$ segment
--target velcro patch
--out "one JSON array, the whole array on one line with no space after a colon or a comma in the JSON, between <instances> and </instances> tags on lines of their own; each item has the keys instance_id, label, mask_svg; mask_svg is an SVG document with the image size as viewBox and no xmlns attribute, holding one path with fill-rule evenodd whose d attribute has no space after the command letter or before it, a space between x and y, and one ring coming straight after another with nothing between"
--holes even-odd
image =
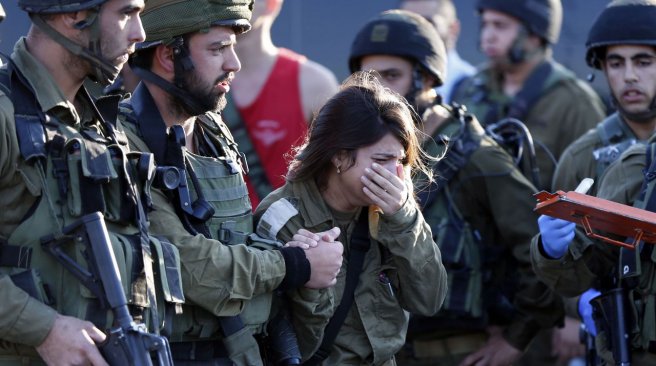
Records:
<instances>
[{"instance_id":1,"label":"velcro patch","mask_svg":"<svg viewBox=\"0 0 656 366\"><path fill-rule=\"evenodd\" d=\"M276 239L277 234L288 221L293 217L298 214L298 210L296 208L289 200L282 198L271 205L262 216L256 228L256 233L260 236L267 239Z\"/></svg>"}]
</instances>

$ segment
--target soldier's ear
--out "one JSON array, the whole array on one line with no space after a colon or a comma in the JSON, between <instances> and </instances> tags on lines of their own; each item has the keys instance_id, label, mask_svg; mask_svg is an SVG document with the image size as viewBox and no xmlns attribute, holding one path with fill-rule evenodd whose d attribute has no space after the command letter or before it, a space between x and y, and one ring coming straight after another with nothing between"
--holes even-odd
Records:
<instances>
[{"instance_id":1,"label":"soldier's ear","mask_svg":"<svg viewBox=\"0 0 656 366\"><path fill-rule=\"evenodd\" d=\"M88 10L83 10L81 11L56 14L45 17L46 21L54 28L64 35L68 37L87 27Z\"/></svg>"},{"instance_id":2,"label":"soldier's ear","mask_svg":"<svg viewBox=\"0 0 656 366\"><path fill-rule=\"evenodd\" d=\"M156 47L153 60L158 66L161 69L167 73L174 74L174 51L172 47L164 45L160 45Z\"/></svg>"},{"instance_id":3,"label":"soldier's ear","mask_svg":"<svg viewBox=\"0 0 656 366\"><path fill-rule=\"evenodd\" d=\"M334 155L331 159L331 161L335 168L338 173L338 175L342 171L348 168L350 164L349 159L348 153L347 152L342 150Z\"/></svg>"}]
</instances>

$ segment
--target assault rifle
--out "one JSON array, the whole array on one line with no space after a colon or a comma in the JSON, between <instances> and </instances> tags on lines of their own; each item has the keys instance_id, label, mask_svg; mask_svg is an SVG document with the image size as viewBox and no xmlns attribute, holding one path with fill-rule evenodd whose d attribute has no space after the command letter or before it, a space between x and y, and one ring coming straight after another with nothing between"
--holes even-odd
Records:
<instances>
[{"instance_id":1,"label":"assault rifle","mask_svg":"<svg viewBox=\"0 0 656 366\"><path fill-rule=\"evenodd\" d=\"M48 235L40 240L45 250L51 254L86 287L98 298L102 309L111 309L114 316L114 327L109 329L106 341L99 345L100 352L109 364L113 366L123 365L144 366L150 366L154 365L165 366L173 365L171 353L167 339L159 335L148 333L144 324L136 324L128 310L126 297L121 283L117 264L103 216L98 211L84 216L80 219L63 229L63 236ZM71 242L84 244L83 254L86 260L88 269L82 266L64 252L62 246Z\"/></svg>"}]
</instances>

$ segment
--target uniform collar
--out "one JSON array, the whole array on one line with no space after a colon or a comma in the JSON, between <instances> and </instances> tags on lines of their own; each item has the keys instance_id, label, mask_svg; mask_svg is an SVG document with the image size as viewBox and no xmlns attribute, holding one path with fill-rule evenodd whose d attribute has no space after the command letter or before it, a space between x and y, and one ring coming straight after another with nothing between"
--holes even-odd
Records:
<instances>
[{"instance_id":1,"label":"uniform collar","mask_svg":"<svg viewBox=\"0 0 656 366\"><path fill-rule=\"evenodd\" d=\"M305 219L305 224L309 227L315 227L326 222L332 222L333 218L330 210L322 196L314 180L305 181L292 183L293 195L299 199L302 202L312 204L303 204L300 208L301 211L306 211L302 215Z\"/></svg>"},{"instance_id":2,"label":"uniform collar","mask_svg":"<svg viewBox=\"0 0 656 366\"><path fill-rule=\"evenodd\" d=\"M29 85L34 92L38 103L44 113L48 113L56 115L61 121L71 125L76 125L93 119L93 113L86 105L86 103L81 103L83 110L77 111L74 105L68 101L66 99L50 73L41 62L36 59L27 49L25 37L21 37L15 45L11 58L17 68L21 71ZM82 86L75 98L81 98L81 93L87 93Z\"/></svg>"}]
</instances>

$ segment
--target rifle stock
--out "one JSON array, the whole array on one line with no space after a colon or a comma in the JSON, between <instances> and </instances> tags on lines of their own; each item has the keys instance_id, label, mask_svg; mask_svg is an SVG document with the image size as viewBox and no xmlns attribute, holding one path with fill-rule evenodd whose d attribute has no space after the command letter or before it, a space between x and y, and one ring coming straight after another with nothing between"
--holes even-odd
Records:
<instances>
[{"instance_id":1,"label":"rifle stock","mask_svg":"<svg viewBox=\"0 0 656 366\"><path fill-rule=\"evenodd\" d=\"M627 313L625 310L625 296L622 288L615 288L604 293L594 298L590 302L594 308L595 322L597 325L597 329L605 331L609 338L608 345L612 353L616 365L621 366L627 366L631 365L631 355L629 343L629 328L627 325Z\"/></svg>"}]
</instances>

